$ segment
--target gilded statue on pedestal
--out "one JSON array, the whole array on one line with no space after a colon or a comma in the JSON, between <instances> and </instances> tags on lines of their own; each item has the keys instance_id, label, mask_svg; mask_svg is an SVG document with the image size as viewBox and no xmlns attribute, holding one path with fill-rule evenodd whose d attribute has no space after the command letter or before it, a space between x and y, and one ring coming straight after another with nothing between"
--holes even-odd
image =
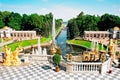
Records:
<instances>
[{"instance_id":1,"label":"gilded statue on pedestal","mask_svg":"<svg viewBox=\"0 0 120 80\"><path fill-rule=\"evenodd\" d=\"M111 38L109 47L110 49L110 55L112 59L113 62L115 58L115 49L113 41L113 38L112 40Z\"/></svg>"},{"instance_id":2,"label":"gilded statue on pedestal","mask_svg":"<svg viewBox=\"0 0 120 80\"><path fill-rule=\"evenodd\" d=\"M72 62L73 61L73 57L72 54L67 54L66 57L68 61Z\"/></svg>"},{"instance_id":3,"label":"gilded statue on pedestal","mask_svg":"<svg viewBox=\"0 0 120 80\"><path fill-rule=\"evenodd\" d=\"M59 47L56 47L58 46L54 43L53 42L52 48L50 50L51 53L54 54L56 53L61 54L61 51Z\"/></svg>"},{"instance_id":4,"label":"gilded statue on pedestal","mask_svg":"<svg viewBox=\"0 0 120 80\"><path fill-rule=\"evenodd\" d=\"M19 57L18 59L19 52L21 52L23 50L22 47L18 46L20 47L16 48L16 49L13 53L12 51L13 59L13 65L20 65L21 63Z\"/></svg>"},{"instance_id":5,"label":"gilded statue on pedestal","mask_svg":"<svg viewBox=\"0 0 120 80\"><path fill-rule=\"evenodd\" d=\"M95 60L99 59L99 55L98 50L96 47L94 50Z\"/></svg>"},{"instance_id":6,"label":"gilded statue on pedestal","mask_svg":"<svg viewBox=\"0 0 120 80\"><path fill-rule=\"evenodd\" d=\"M14 66L22 64L21 63L21 62L18 56L19 55L19 51L20 52L23 50L22 47L18 46L20 47L16 48L17 49L13 52L11 52L11 47L10 49L7 45L6 47L5 45L4 50L5 57L3 61L4 61L3 64L5 66Z\"/></svg>"},{"instance_id":7,"label":"gilded statue on pedestal","mask_svg":"<svg viewBox=\"0 0 120 80\"><path fill-rule=\"evenodd\" d=\"M104 52L100 54L100 60L102 63L106 61L106 56L105 52Z\"/></svg>"},{"instance_id":8,"label":"gilded statue on pedestal","mask_svg":"<svg viewBox=\"0 0 120 80\"><path fill-rule=\"evenodd\" d=\"M4 53L5 59L2 60L4 61L3 65L8 66L12 65L11 64L11 60L10 57L11 53L11 49L9 47L5 46L4 49Z\"/></svg>"}]
</instances>

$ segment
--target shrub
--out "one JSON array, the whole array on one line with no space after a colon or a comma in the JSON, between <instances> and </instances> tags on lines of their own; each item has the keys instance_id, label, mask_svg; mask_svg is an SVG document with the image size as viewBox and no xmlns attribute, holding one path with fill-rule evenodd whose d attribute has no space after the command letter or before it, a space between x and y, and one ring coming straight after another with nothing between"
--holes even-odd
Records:
<instances>
[{"instance_id":1,"label":"shrub","mask_svg":"<svg viewBox=\"0 0 120 80\"><path fill-rule=\"evenodd\" d=\"M61 60L61 58L60 54L56 53L53 57L53 61L55 65L56 64L58 66Z\"/></svg>"}]
</instances>

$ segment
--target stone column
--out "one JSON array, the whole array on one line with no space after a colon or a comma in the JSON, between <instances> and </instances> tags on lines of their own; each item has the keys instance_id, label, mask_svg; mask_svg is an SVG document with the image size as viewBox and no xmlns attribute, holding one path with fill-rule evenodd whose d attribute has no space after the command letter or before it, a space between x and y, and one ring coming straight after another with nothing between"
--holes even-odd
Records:
<instances>
[{"instance_id":1,"label":"stone column","mask_svg":"<svg viewBox=\"0 0 120 80\"><path fill-rule=\"evenodd\" d=\"M99 38L101 38L101 34L99 32Z\"/></svg>"},{"instance_id":2,"label":"stone column","mask_svg":"<svg viewBox=\"0 0 120 80\"><path fill-rule=\"evenodd\" d=\"M17 37L17 33L15 33L16 35L16 39Z\"/></svg>"},{"instance_id":3,"label":"stone column","mask_svg":"<svg viewBox=\"0 0 120 80\"><path fill-rule=\"evenodd\" d=\"M92 39L94 36L94 34L92 34Z\"/></svg>"},{"instance_id":4,"label":"stone column","mask_svg":"<svg viewBox=\"0 0 120 80\"><path fill-rule=\"evenodd\" d=\"M12 38L14 38L14 34L12 32L11 35L12 33Z\"/></svg>"},{"instance_id":5,"label":"stone column","mask_svg":"<svg viewBox=\"0 0 120 80\"><path fill-rule=\"evenodd\" d=\"M24 39L24 31L22 34L22 35Z\"/></svg>"},{"instance_id":6,"label":"stone column","mask_svg":"<svg viewBox=\"0 0 120 80\"><path fill-rule=\"evenodd\" d=\"M69 72L73 72L73 65L68 63L67 62L66 71Z\"/></svg>"}]
</instances>

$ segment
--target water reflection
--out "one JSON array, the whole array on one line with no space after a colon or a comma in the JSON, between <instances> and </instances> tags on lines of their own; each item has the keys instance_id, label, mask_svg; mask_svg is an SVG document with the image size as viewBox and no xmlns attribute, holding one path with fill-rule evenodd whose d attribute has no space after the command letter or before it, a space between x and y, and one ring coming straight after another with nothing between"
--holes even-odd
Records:
<instances>
[{"instance_id":1,"label":"water reflection","mask_svg":"<svg viewBox=\"0 0 120 80\"><path fill-rule=\"evenodd\" d=\"M67 37L67 28L63 29L57 38L56 42L57 40L57 46L60 47L60 48L62 52L63 57L66 53L71 53L75 55L75 54L79 54L87 49L79 46L73 45L71 45L66 43Z\"/></svg>"}]
</instances>

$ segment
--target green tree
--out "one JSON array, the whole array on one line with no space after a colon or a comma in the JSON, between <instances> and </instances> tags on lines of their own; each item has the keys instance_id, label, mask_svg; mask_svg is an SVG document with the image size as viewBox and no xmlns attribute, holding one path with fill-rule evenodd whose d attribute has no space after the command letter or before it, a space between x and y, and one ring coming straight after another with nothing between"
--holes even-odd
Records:
<instances>
[{"instance_id":1,"label":"green tree","mask_svg":"<svg viewBox=\"0 0 120 80\"><path fill-rule=\"evenodd\" d=\"M78 36L79 34L79 30L76 22L75 19L71 19L68 23L67 28L68 26L68 32L70 32L66 34L69 34L68 38L72 39Z\"/></svg>"},{"instance_id":2,"label":"green tree","mask_svg":"<svg viewBox=\"0 0 120 80\"><path fill-rule=\"evenodd\" d=\"M21 27L21 30L27 30L28 28L28 22L29 16L27 14L23 14Z\"/></svg>"},{"instance_id":3,"label":"green tree","mask_svg":"<svg viewBox=\"0 0 120 80\"><path fill-rule=\"evenodd\" d=\"M13 12L7 17L8 19L8 21L7 26L8 26L16 30L20 30L21 26L21 20L22 18L20 14L18 13L13 13Z\"/></svg>"},{"instance_id":4,"label":"green tree","mask_svg":"<svg viewBox=\"0 0 120 80\"><path fill-rule=\"evenodd\" d=\"M107 30L116 26L120 26L120 18L118 16L112 15L105 13L107 14L102 15L98 24L99 31L100 30Z\"/></svg>"},{"instance_id":5,"label":"green tree","mask_svg":"<svg viewBox=\"0 0 120 80\"><path fill-rule=\"evenodd\" d=\"M36 28L42 28L42 20L38 14L31 14L28 20L28 27L31 31L32 30Z\"/></svg>"},{"instance_id":6,"label":"green tree","mask_svg":"<svg viewBox=\"0 0 120 80\"><path fill-rule=\"evenodd\" d=\"M68 38L72 39L78 36L78 35L83 36L85 29L87 31L91 31L96 30L94 31L98 30L98 27L97 27L99 20L100 22L100 18L98 15L97 17L94 15L84 15L84 14L82 11L77 17L77 18L70 19L68 22L68 26L67 24L68 29L67 34Z\"/></svg>"},{"instance_id":7,"label":"green tree","mask_svg":"<svg viewBox=\"0 0 120 80\"><path fill-rule=\"evenodd\" d=\"M16 30L36 30L38 35L41 35L47 37L51 35L52 31L52 26L53 14L51 13L49 13L45 15L31 14L32 15L23 14L22 16L18 13L11 12L7 11L1 12L0 10L0 28L5 27L3 26L8 26ZM62 20L63 19L56 19L55 24L56 22L56 28L57 30L60 26L61 28Z\"/></svg>"},{"instance_id":8,"label":"green tree","mask_svg":"<svg viewBox=\"0 0 120 80\"><path fill-rule=\"evenodd\" d=\"M3 19L3 18L0 14L0 28L3 28L5 25Z\"/></svg>"}]
</instances>

